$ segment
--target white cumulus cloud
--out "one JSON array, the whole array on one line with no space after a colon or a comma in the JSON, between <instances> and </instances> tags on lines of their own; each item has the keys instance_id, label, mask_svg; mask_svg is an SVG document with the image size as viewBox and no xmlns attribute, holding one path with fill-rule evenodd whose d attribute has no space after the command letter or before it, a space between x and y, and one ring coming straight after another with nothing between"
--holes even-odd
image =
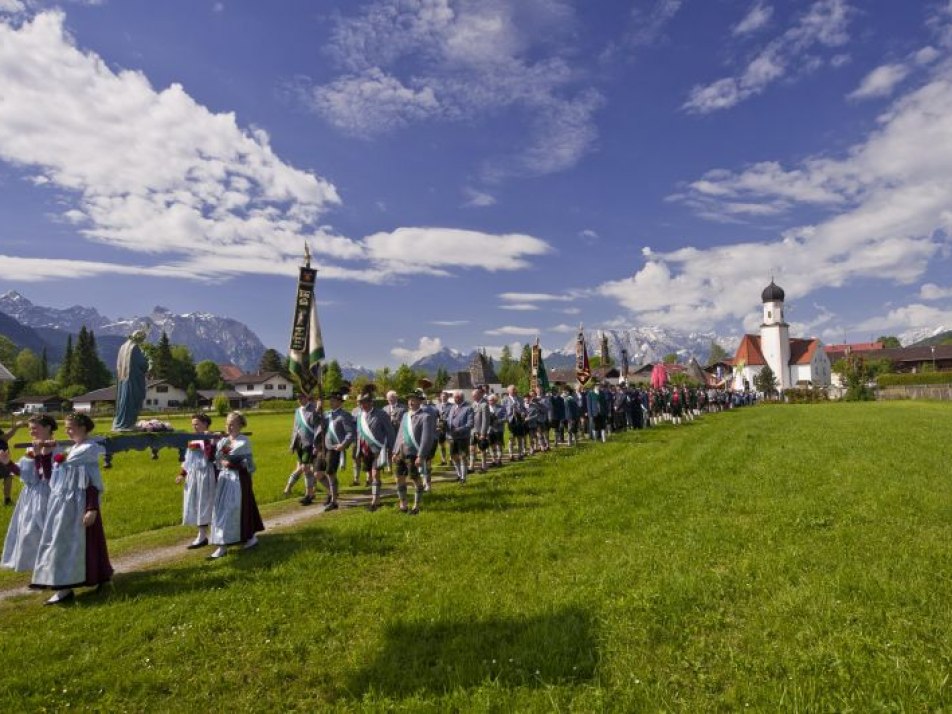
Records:
<instances>
[{"instance_id":1,"label":"white cumulus cloud","mask_svg":"<svg viewBox=\"0 0 952 714\"><path fill-rule=\"evenodd\" d=\"M443 347L442 340L437 337L428 337L424 336L420 338L416 349L409 349L401 347L395 347L390 350L392 356L404 363L411 364L422 358L440 351Z\"/></svg>"},{"instance_id":2,"label":"white cumulus cloud","mask_svg":"<svg viewBox=\"0 0 952 714\"><path fill-rule=\"evenodd\" d=\"M61 192L63 209L58 219L75 227L79 238L115 247L119 256L138 256L137 264L75 263L71 274L58 262L22 261L12 279L24 281L113 272L175 276L210 281L242 274L295 274L305 240L310 244L323 278L376 282L410 274L450 274L460 269L515 270L528 267L530 258L550 252L547 242L525 234L493 234L439 227L403 227L358 239L335 234L322 220L341 203L335 185L315 173L292 166L273 153L266 131L240 127L232 113L214 113L194 100L180 84L156 90L141 71L113 69L96 54L78 48L65 30L63 12L42 12L16 27L0 20L0 160L24 172L37 190Z\"/></svg>"},{"instance_id":3,"label":"white cumulus cloud","mask_svg":"<svg viewBox=\"0 0 952 714\"><path fill-rule=\"evenodd\" d=\"M952 67L939 67L927 83L899 98L880 118L880 125L865 138L839 156L815 156L789 168L769 161L741 171L711 170L680 199L713 214L723 211L722 204L738 201L782 210L786 206L810 206L821 214L815 223L786 230L777 240L734 244L705 249L689 247L666 253L646 250L643 264L631 278L607 282L598 289L602 295L616 300L642 321L683 328L702 328L726 319L736 320L755 313L757 298L772 272L792 299L802 299L820 288L840 287L858 279L877 279L906 285L918 279L952 234L952 208L949 203L949 188L952 184ZM908 310L895 317L909 320L926 312Z\"/></svg>"}]
</instances>

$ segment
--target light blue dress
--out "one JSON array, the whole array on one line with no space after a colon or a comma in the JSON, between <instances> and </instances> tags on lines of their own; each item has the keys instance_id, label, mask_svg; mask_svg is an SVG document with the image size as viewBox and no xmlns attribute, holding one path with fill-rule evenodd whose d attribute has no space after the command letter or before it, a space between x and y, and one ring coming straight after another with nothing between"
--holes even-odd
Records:
<instances>
[{"instance_id":1,"label":"light blue dress","mask_svg":"<svg viewBox=\"0 0 952 714\"><path fill-rule=\"evenodd\" d=\"M19 572L31 571L34 567L45 522L50 491L50 480L41 478L33 458L25 456L19 460L20 476L23 483L8 529L4 544L1 565Z\"/></svg>"},{"instance_id":2,"label":"light blue dress","mask_svg":"<svg viewBox=\"0 0 952 714\"><path fill-rule=\"evenodd\" d=\"M186 477L183 498L183 525L200 526L206 526L211 523L216 494L216 484L214 464L205 457L204 441L191 441L186 451L185 458L182 466L186 473ZM201 448L193 449L194 444Z\"/></svg>"},{"instance_id":3,"label":"light blue dress","mask_svg":"<svg viewBox=\"0 0 952 714\"><path fill-rule=\"evenodd\" d=\"M87 530L83 523L87 501L86 489L91 485L101 494L105 490L99 466L99 458L105 451L98 443L88 441L71 448L64 462L54 465L50 486L51 490L43 532L40 540L32 582L33 586L62 588L83 584L86 580L86 540Z\"/></svg>"},{"instance_id":4,"label":"light blue dress","mask_svg":"<svg viewBox=\"0 0 952 714\"><path fill-rule=\"evenodd\" d=\"M250 443L246 437L240 436L235 440L223 439L217 444L216 459L223 464L218 476L211 525L210 543L217 545L228 545L243 541L241 529L242 491L237 469L228 467L223 460L227 456L223 449L228 448L227 457L231 459L243 459L249 473L253 473L255 469Z\"/></svg>"}]
</instances>

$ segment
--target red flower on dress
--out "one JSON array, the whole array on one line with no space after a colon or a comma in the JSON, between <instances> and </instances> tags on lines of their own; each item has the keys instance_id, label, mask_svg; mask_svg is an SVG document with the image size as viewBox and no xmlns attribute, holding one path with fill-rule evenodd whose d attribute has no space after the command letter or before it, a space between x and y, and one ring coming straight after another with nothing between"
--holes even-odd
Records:
<instances>
[{"instance_id":1,"label":"red flower on dress","mask_svg":"<svg viewBox=\"0 0 952 714\"><path fill-rule=\"evenodd\" d=\"M224 445L220 450L222 454L227 456L227 455L231 453L231 447L228 445Z\"/></svg>"},{"instance_id":2,"label":"red flower on dress","mask_svg":"<svg viewBox=\"0 0 952 714\"><path fill-rule=\"evenodd\" d=\"M54 453L53 460L55 463L59 464L63 463L66 459L66 455L62 452Z\"/></svg>"},{"instance_id":3,"label":"red flower on dress","mask_svg":"<svg viewBox=\"0 0 952 714\"><path fill-rule=\"evenodd\" d=\"M29 459L33 459L35 458L35 454L34 450L31 448L27 450L25 456Z\"/></svg>"},{"instance_id":4,"label":"red flower on dress","mask_svg":"<svg viewBox=\"0 0 952 714\"><path fill-rule=\"evenodd\" d=\"M201 442L194 441L189 443L188 448L195 451L201 450L204 448L204 444Z\"/></svg>"}]
</instances>

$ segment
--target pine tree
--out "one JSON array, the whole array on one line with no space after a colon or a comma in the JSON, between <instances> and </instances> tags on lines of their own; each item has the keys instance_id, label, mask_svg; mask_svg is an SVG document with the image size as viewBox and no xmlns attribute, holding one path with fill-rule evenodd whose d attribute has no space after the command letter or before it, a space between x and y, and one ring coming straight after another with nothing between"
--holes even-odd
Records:
<instances>
[{"instance_id":1,"label":"pine tree","mask_svg":"<svg viewBox=\"0 0 952 714\"><path fill-rule=\"evenodd\" d=\"M92 352L92 345L89 338L89 333L83 324L78 334L73 359L73 365L71 371L72 384L81 384L88 389L92 389L92 385L94 380L93 368L90 356Z\"/></svg>"},{"instance_id":2,"label":"pine tree","mask_svg":"<svg viewBox=\"0 0 952 714\"><path fill-rule=\"evenodd\" d=\"M44 346L41 357L41 380L45 380L49 379L50 375L49 370L49 364L48 359L47 348Z\"/></svg>"},{"instance_id":3,"label":"pine tree","mask_svg":"<svg viewBox=\"0 0 952 714\"><path fill-rule=\"evenodd\" d=\"M67 335L67 341L63 360L58 371L57 378L61 385L67 387L76 383L74 376L74 356L72 335Z\"/></svg>"},{"instance_id":4,"label":"pine tree","mask_svg":"<svg viewBox=\"0 0 952 714\"><path fill-rule=\"evenodd\" d=\"M775 374L769 365L765 365L754 378L754 385L757 390L768 396L775 394L778 384Z\"/></svg>"},{"instance_id":5,"label":"pine tree","mask_svg":"<svg viewBox=\"0 0 952 714\"><path fill-rule=\"evenodd\" d=\"M163 380L170 380L173 369L173 359L170 342L167 333L163 330L155 350L152 367L152 374L154 379Z\"/></svg>"},{"instance_id":6,"label":"pine tree","mask_svg":"<svg viewBox=\"0 0 952 714\"><path fill-rule=\"evenodd\" d=\"M344 380L341 368L337 360L332 360L324 367L323 378L323 388L325 393L329 393L341 390L343 386Z\"/></svg>"},{"instance_id":7,"label":"pine tree","mask_svg":"<svg viewBox=\"0 0 952 714\"><path fill-rule=\"evenodd\" d=\"M287 360L275 349L269 347L263 354L259 362L259 371L263 373L266 372L276 372L282 374L286 373L286 366Z\"/></svg>"},{"instance_id":8,"label":"pine tree","mask_svg":"<svg viewBox=\"0 0 952 714\"><path fill-rule=\"evenodd\" d=\"M94 332L90 329L89 333L90 351L90 358L92 366L93 381L89 389L98 389L110 385L113 380L112 373L102 360L99 355Z\"/></svg>"}]
</instances>

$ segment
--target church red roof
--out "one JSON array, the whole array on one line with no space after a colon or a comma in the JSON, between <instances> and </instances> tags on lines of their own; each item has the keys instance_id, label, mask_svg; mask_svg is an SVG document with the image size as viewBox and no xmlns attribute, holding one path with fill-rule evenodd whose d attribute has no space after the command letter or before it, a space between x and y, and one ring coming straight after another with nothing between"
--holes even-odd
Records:
<instances>
[{"instance_id":1,"label":"church red roof","mask_svg":"<svg viewBox=\"0 0 952 714\"><path fill-rule=\"evenodd\" d=\"M755 335L745 334L741 340L734 357L733 364L736 365L742 362L747 365L766 365L766 361L762 353L760 343L760 337Z\"/></svg>"},{"instance_id":2,"label":"church red roof","mask_svg":"<svg viewBox=\"0 0 952 714\"><path fill-rule=\"evenodd\" d=\"M815 339L790 338L790 364L802 364L800 365L810 364L816 351L819 346L819 340Z\"/></svg>"},{"instance_id":3,"label":"church red roof","mask_svg":"<svg viewBox=\"0 0 952 714\"><path fill-rule=\"evenodd\" d=\"M762 352L760 336L745 334L740 343L733 359L733 364L737 365L742 361L747 365L757 366L767 364ZM790 357L789 364L810 364L816 351L820 347L819 339L790 338Z\"/></svg>"}]
</instances>

